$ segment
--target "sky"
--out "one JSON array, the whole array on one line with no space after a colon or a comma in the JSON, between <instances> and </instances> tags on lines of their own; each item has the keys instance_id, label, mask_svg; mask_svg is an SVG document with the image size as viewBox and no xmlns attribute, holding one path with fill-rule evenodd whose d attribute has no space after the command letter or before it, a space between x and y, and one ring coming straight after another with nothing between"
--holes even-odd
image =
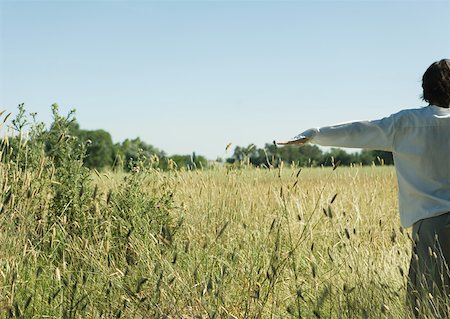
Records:
<instances>
[{"instance_id":1,"label":"sky","mask_svg":"<svg viewBox=\"0 0 450 319\"><path fill-rule=\"evenodd\" d=\"M16 113L18 103L24 103L28 112L37 112L39 120L51 123L51 105L57 102L63 115L73 108L81 128L90 130L103 129L111 133L114 142L137 137L171 155L197 153L212 159L230 157L233 147L226 154L225 147L229 142L243 147L253 143L260 147L275 140L289 139L309 128L356 120L382 118L405 108L420 107L426 105L421 99L421 78L428 65L437 60L450 57L450 1L143 1L76 1L0 0L0 110Z\"/></svg>"}]
</instances>

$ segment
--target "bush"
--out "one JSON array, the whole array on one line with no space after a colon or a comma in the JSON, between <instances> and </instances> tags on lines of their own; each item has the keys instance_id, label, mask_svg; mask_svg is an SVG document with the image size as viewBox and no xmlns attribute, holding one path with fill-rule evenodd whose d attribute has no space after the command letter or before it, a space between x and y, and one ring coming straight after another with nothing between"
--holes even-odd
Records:
<instances>
[{"instance_id":1,"label":"bush","mask_svg":"<svg viewBox=\"0 0 450 319\"><path fill-rule=\"evenodd\" d=\"M82 164L86 155L86 144L69 132L75 119L73 111L64 117L59 114L57 105L53 105L53 122L48 129L42 123L28 122L23 104L12 124L17 134L2 139L0 170L2 194L0 198L1 256L9 256L0 260L0 305L0 312L3 316L28 318L46 316L67 318L84 317L136 317L144 311L148 314L157 314L162 311L157 306L160 297L156 293L164 268L164 258L171 258L176 232L182 223L172 217L177 210L173 203L173 191L169 181L159 177L157 172L140 161L132 163L141 170L123 176L112 189L106 189L99 184L105 176L93 177L92 172ZM147 186L150 182L155 186L150 194ZM31 125L28 139L24 130ZM144 288L151 285L156 289L149 290Z\"/></svg>"}]
</instances>

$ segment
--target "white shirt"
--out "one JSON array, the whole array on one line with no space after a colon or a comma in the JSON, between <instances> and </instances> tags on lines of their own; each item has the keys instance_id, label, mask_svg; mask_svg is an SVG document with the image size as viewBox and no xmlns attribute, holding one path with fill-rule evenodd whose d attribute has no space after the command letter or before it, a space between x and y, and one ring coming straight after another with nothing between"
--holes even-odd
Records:
<instances>
[{"instance_id":1,"label":"white shirt","mask_svg":"<svg viewBox=\"0 0 450 319\"><path fill-rule=\"evenodd\" d=\"M422 219L436 216L450 211L450 109L432 105L420 108L404 110L383 119L372 121L361 121L345 123L332 126L307 130L295 138L305 137L309 138L311 143L327 146L334 146L372 149L389 151L393 153L398 183L400 219L403 227L408 227Z\"/></svg>"}]
</instances>

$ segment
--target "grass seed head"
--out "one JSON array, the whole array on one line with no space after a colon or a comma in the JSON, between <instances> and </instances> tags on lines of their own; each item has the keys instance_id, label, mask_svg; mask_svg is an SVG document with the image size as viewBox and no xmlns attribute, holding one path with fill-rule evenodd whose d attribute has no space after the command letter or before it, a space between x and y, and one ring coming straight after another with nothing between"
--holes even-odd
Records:
<instances>
[{"instance_id":1,"label":"grass seed head","mask_svg":"<svg viewBox=\"0 0 450 319\"><path fill-rule=\"evenodd\" d=\"M332 198L330 202L330 204L333 204L336 199L336 198L338 194L337 192Z\"/></svg>"},{"instance_id":2,"label":"grass seed head","mask_svg":"<svg viewBox=\"0 0 450 319\"><path fill-rule=\"evenodd\" d=\"M350 234L347 228L345 228L344 230L345 232L345 236L346 234L347 239L350 239Z\"/></svg>"}]
</instances>

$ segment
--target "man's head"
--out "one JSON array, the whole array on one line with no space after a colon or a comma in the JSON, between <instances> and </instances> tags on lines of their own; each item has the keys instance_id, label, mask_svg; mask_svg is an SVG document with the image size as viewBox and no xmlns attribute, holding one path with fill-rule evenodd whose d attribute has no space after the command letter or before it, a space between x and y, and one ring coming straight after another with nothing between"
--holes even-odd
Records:
<instances>
[{"instance_id":1,"label":"man's head","mask_svg":"<svg viewBox=\"0 0 450 319\"><path fill-rule=\"evenodd\" d=\"M425 72L422 79L423 96L423 100L431 104L446 108L450 107L450 59L443 59L433 63Z\"/></svg>"}]
</instances>

